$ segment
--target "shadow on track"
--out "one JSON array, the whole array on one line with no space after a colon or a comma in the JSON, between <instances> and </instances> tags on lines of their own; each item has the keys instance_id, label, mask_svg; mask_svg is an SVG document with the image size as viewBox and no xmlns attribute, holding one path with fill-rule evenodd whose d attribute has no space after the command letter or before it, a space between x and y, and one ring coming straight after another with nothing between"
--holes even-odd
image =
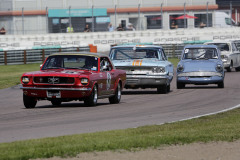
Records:
<instances>
[{"instance_id":1,"label":"shadow on track","mask_svg":"<svg viewBox=\"0 0 240 160\"><path fill-rule=\"evenodd\" d=\"M111 103L99 103L95 106L87 106L83 103L79 102L79 103L64 102L60 105L51 105L51 101L49 105L41 105L37 106L34 108L32 109L39 109L54 108L93 108L104 105L108 105ZM25 107L24 109L26 109Z\"/></svg>"}]
</instances>

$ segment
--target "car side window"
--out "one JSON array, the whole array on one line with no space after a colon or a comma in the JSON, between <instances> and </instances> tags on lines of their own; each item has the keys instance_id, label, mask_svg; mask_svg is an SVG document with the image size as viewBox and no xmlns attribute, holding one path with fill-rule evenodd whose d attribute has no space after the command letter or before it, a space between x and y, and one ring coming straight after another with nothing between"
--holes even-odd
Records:
<instances>
[{"instance_id":1,"label":"car side window","mask_svg":"<svg viewBox=\"0 0 240 160\"><path fill-rule=\"evenodd\" d=\"M238 50L235 44L236 43L232 43L232 51L237 51Z\"/></svg>"}]
</instances>

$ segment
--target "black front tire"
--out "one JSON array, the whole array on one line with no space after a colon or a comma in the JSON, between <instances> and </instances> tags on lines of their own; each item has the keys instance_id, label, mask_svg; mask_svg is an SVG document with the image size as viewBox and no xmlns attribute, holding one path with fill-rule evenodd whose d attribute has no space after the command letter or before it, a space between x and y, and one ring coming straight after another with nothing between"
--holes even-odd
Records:
<instances>
[{"instance_id":1,"label":"black front tire","mask_svg":"<svg viewBox=\"0 0 240 160\"><path fill-rule=\"evenodd\" d=\"M157 93L160 94L167 94L168 92L168 85L166 84L164 85L159 85L157 88ZM169 89L170 91L170 88Z\"/></svg>"},{"instance_id":2,"label":"black front tire","mask_svg":"<svg viewBox=\"0 0 240 160\"><path fill-rule=\"evenodd\" d=\"M219 83L218 84L218 88L224 88L224 82L223 81Z\"/></svg>"},{"instance_id":3,"label":"black front tire","mask_svg":"<svg viewBox=\"0 0 240 160\"><path fill-rule=\"evenodd\" d=\"M232 72L233 65L231 61L231 63L230 66L226 68L227 72Z\"/></svg>"},{"instance_id":4,"label":"black front tire","mask_svg":"<svg viewBox=\"0 0 240 160\"><path fill-rule=\"evenodd\" d=\"M37 102L36 98L27 96L28 95L23 94L23 100L25 108L31 109L29 108L35 108L35 107L37 103Z\"/></svg>"},{"instance_id":5,"label":"black front tire","mask_svg":"<svg viewBox=\"0 0 240 160\"><path fill-rule=\"evenodd\" d=\"M84 104L88 106L96 106L97 104L98 94L98 90L96 85L94 85L93 89L89 97L88 97L84 100Z\"/></svg>"},{"instance_id":6,"label":"black front tire","mask_svg":"<svg viewBox=\"0 0 240 160\"><path fill-rule=\"evenodd\" d=\"M110 97L109 98L109 102L112 104L118 104L120 102L121 98L121 86L119 82L118 85L115 91L115 92L114 96Z\"/></svg>"},{"instance_id":7,"label":"black front tire","mask_svg":"<svg viewBox=\"0 0 240 160\"><path fill-rule=\"evenodd\" d=\"M236 70L234 71L239 72L240 71L240 67L238 67L234 69Z\"/></svg>"},{"instance_id":8,"label":"black front tire","mask_svg":"<svg viewBox=\"0 0 240 160\"><path fill-rule=\"evenodd\" d=\"M180 89L185 88L185 84L180 82L177 82L177 89Z\"/></svg>"}]
</instances>

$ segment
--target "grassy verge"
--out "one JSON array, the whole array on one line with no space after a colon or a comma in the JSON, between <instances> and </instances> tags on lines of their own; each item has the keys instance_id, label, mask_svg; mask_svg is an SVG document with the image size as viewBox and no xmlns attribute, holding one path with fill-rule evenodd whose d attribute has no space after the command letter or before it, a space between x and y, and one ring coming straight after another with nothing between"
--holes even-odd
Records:
<instances>
[{"instance_id":1,"label":"grassy verge","mask_svg":"<svg viewBox=\"0 0 240 160\"><path fill-rule=\"evenodd\" d=\"M169 124L149 126L145 126L134 129L119 130L93 133L49 138L14 142L12 143L0 143L0 154L1 160L10 160L12 159L23 160L31 158L47 158L57 156L63 157L74 156L82 152L100 151L124 149L125 150L131 150L140 148L157 147L164 145L186 144L196 142L226 141L233 141L240 138L240 109L235 109L235 110L215 115Z\"/></svg>"},{"instance_id":2,"label":"grassy verge","mask_svg":"<svg viewBox=\"0 0 240 160\"><path fill-rule=\"evenodd\" d=\"M179 59L177 58L168 58L168 59L172 64L173 62L174 67L177 67L177 65L179 61Z\"/></svg>"},{"instance_id":3,"label":"grassy verge","mask_svg":"<svg viewBox=\"0 0 240 160\"><path fill-rule=\"evenodd\" d=\"M20 80L21 76L24 72L35 71L40 69L40 64L27 64L25 65L6 65L0 66L0 89L7 88L15 85L20 84Z\"/></svg>"}]
</instances>

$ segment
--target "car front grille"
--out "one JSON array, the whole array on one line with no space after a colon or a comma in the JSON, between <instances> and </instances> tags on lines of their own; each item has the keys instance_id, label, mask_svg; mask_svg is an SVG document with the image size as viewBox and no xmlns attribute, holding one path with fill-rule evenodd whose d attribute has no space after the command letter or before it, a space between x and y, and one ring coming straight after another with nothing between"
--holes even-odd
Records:
<instances>
[{"instance_id":1,"label":"car front grille","mask_svg":"<svg viewBox=\"0 0 240 160\"><path fill-rule=\"evenodd\" d=\"M179 73L178 76L187 77L205 77L218 76L222 76L222 74L218 72L186 72L184 73Z\"/></svg>"},{"instance_id":2,"label":"car front grille","mask_svg":"<svg viewBox=\"0 0 240 160\"><path fill-rule=\"evenodd\" d=\"M73 84L75 83L75 79L71 77L55 77L47 76L45 77L34 77L33 80L35 84Z\"/></svg>"}]
</instances>

